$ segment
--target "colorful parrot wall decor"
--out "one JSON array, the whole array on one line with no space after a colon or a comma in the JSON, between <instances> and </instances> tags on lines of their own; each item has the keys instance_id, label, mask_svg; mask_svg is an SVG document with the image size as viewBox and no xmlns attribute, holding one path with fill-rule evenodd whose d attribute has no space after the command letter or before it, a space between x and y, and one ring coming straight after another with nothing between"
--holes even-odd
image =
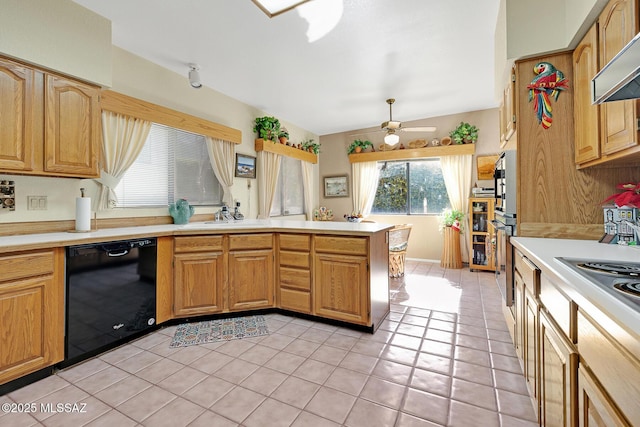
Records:
<instances>
[{"instance_id":1,"label":"colorful parrot wall decor","mask_svg":"<svg viewBox=\"0 0 640 427\"><path fill-rule=\"evenodd\" d=\"M563 73L555 68L555 66L547 62L540 62L535 65L533 70L536 75L527 88L529 91L529 102L534 101L534 109L539 123L544 129L548 129L552 123L552 112L551 99L557 101L560 93L568 88L568 82Z\"/></svg>"}]
</instances>

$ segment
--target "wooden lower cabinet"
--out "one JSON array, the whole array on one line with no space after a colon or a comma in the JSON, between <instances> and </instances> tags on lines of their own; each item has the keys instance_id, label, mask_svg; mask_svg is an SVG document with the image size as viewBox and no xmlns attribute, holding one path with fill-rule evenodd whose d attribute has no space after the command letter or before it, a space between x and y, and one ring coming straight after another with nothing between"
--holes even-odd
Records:
<instances>
[{"instance_id":1,"label":"wooden lower cabinet","mask_svg":"<svg viewBox=\"0 0 640 427\"><path fill-rule=\"evenodd\" d=\"M524 330L523 334L524 340L524 349L523 355L525 376L530 394L534 401L538 401L539 394L538 385L538 364L539 360L538 353L539 349L538 336L538 315L539 307L535 298L525 289L524 310L525 317L523 324Z\"/></svg>"},{"instance_id":2,"label":"wooden lower cabinet","mask_svg":"<svg viewBox=\"0 0 640 427\"><path fill-rule=\"evenodd\" d=\"M598 383L589 370L581 365L578 370L578 398L579 402L578 423L579 427L630 427L632 424L627 423L616 407L612 403L601 388Z\"/></svg>"},{"instance_id":3,"label":"wooden lower cabinet","mask_svg":"<svg viewBox=\"0 0 640 427\"><path fill-rule=\"evenodd\" d=\"M175 254L174 305L174 314L179 317L200 314L211 314L223 311L223 258L222 252L205 252L197 253Z\"/></svg>"},{"instance_id":4,"label":"wooden lower cabinet","mask_svg":"<svg viewBox=\"0 0 640 427\"><path fill-rule=\"evenodd\" d=\"M274 307L274 249L263 249L261 250L233 251L229 253L229 263L228 267L229 275L229 310L243 310Z\"/></svg>"},{"instance_id":5,"label":"wooden lower cabinet","mask_svg":"<svg viewBox=\"0 0 640 427\"><path fill-rule=\"evenodd\" d=\"M64 248L57 249L15 253L0 256L0 269L3 273L0 279L0 335L3 344L0 348L0 385L52 365L63 360L64 356Z\"/></svg>"},{"instance_id":6,"label":"wooden lower cabinet","mask_svg":"<svg viewBox=\"0 0 640 427\"><path fill-rule=\"evenodd\" d=\"M368 321L368 297L367 258L363 256L352 256L336 254L325 254L321 253L315 255L314 265L315 269L314 282L314 314L337 320L366 325Z\"/></svg>"},{"instance_id":7,"label":"wooden lower cabinet","mask_svg":"<svg viewBox=\"0 0 640 427\"><path fill-rule=\"evenodd\" d=\"M278 284L277 288L278 298L278 304L281 308L311 315L311 236L307 234L278 234Z\"/></svg>"},{"instance_id":8,"label":"wooden lower cabinet","mask_svg":"<svg viewBox=\"0 0 640 427\"><path fill-rule=\"evenodd\" d=\"M577 384L576 371L578 360L578 355L576 351L554 324L543 310L540 310L539 319L539 329L540 359L539 367L540 387L540 425L545 426L559 426L566 427L573 426L577 418L577 399L576 390Z\"/></svg>"},{"instance_id":9,"label":"wooden lower cabinet","mask_svg":"<svg viewBox=\"0 0 640 427\"><path fill-rule=\"evenodd\" d=\"M172 314L176 317L182 317L200 314L212 314L223 311L224 305L224 273L223 236L216 235L199 236L177 237L174 240L173 304Z\"/></svg>"}]
</instances>

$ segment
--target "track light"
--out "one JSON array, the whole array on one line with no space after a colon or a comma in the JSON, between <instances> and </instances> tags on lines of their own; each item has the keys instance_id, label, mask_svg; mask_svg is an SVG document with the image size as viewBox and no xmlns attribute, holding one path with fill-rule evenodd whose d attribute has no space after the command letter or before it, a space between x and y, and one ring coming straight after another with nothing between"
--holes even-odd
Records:
<instances>
[{"instance_id":1,"label":"track light","mask_svg":"<svg viewBox=\"0 0 640 427\"><path fill-rule=\"evenodd\" d=\"M384 142L389 145L393 146L398 143L400 138L399 137L395 132L393 129L389 129L388 133L386 134L384 138Z\"/></svg>"},{"instance_id":2,"label":"track light","mask_svg":"<svg viewBox=\"0 0 640 427\"><path fill-rule=\"evenodd\" d=\"M200 78L199 70L199 66L196 64L191 63L189 64L188 64L190 68L188 75L190 84L193 88L198 89L202 87L202 84Z\"/></svg>"}]
</instances>

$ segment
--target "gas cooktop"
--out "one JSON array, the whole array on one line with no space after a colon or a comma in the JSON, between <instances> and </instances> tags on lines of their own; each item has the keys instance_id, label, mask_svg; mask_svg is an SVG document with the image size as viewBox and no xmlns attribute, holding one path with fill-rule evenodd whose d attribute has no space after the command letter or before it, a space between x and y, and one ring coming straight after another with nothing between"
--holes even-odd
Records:
<instances>
[{"instance_id":1,"label":"gas cooktop","mask_svg":"<svg viewBox=\"0 0 640 427\"><path fill-rule=\"evenodd\" d=\"M618 299L636 310L640 310L640 263L607 261L558 257L556 259L591 282L605 290Z\"/></svg>"}]
</instances>

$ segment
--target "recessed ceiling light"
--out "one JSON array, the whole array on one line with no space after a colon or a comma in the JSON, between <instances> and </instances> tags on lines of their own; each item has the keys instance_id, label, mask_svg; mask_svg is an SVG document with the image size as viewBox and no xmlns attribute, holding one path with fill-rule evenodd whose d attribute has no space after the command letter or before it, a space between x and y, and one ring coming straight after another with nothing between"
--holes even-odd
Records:
<instances>
[{"instance_id":1,"label":"recessed ceiling light","mask_svg":"<svg viewBox=\"0 0 640 427\"><path fill-rule=\"evenodd\" d=\"M311 0L252 0L269 18L272 18L290 10Z\"/></svg>"}]
</instances>

